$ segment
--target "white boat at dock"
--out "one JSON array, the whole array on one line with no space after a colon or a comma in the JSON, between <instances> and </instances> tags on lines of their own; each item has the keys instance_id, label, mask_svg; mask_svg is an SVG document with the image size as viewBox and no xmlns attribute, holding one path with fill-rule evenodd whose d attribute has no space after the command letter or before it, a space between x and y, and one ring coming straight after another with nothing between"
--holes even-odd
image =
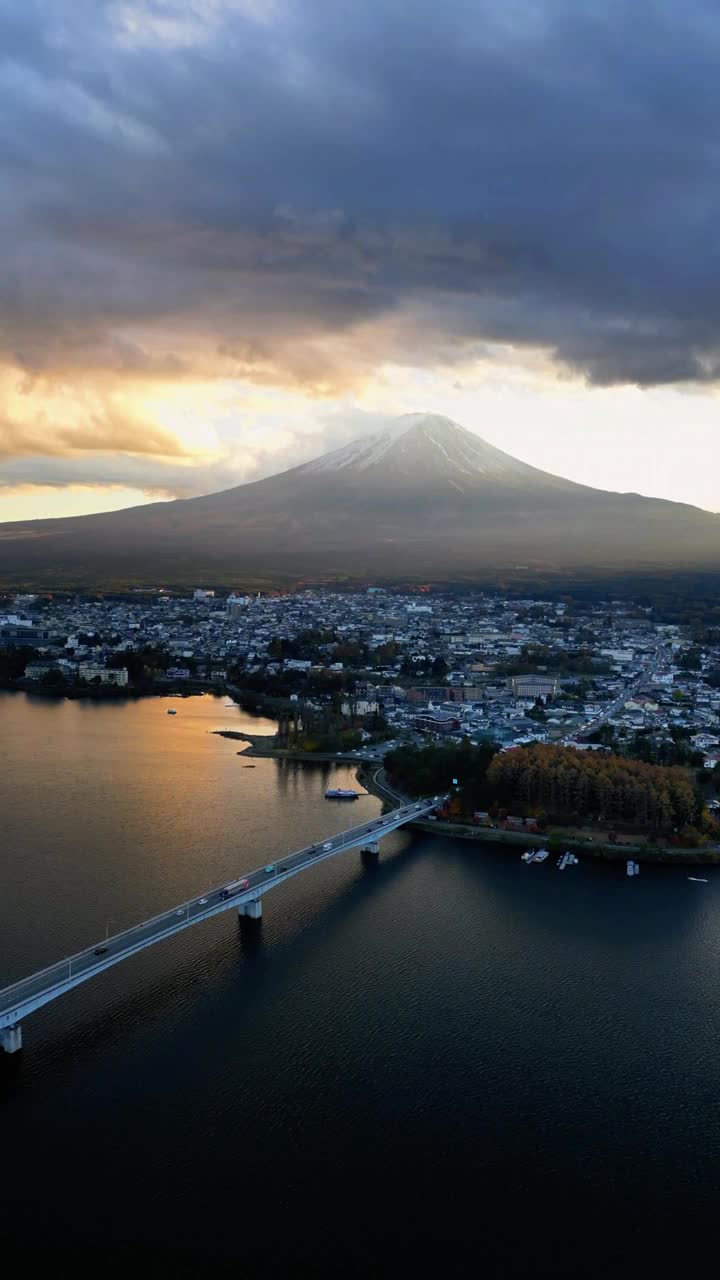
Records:
<instances>
[{"instance_id":1,"label":"white boat at dock","mask_svg":"<svg viewBox=\"0 0 720 1280\"><path fill-rule=\"evenodd\" d=\"M705 878L696 877L692 876L688 876L687 879L693 882L706 884L710 882Z\"/></svg>"},{"instance_id":2,"label":"white boat at dock","mask_svg":"<svg viewBox=\"0 0 720 1280\"><path fill-rule=\"evenodd\" d=\"M626 866L626 872L628 876L637 876L640 872L639 864L628 858Z\"/></svg>"},{"instance_id":3,"label":"white boat at dock","mask_svg":"<svg viewBox=\"0 0 720 1280\"><path fill-rule=\"evenodd\" d=\"M549 851L545 849L535 850L530 849L525 852L521 855L521 860L528 864L537 862L540 863L545 861L549 856Z\"/></svg>"}]
</instances>

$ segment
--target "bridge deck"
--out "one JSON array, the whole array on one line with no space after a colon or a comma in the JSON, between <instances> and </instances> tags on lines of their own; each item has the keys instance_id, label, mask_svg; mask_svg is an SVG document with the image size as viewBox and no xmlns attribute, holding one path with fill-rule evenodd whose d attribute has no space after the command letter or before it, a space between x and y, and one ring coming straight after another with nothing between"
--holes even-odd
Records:
<instances>
[{"instance_id":1,"label":"bridge deck","mask_svg":"<svg viewBox=\"0 0 720 1280\"><path fill-rule=\"evenodd\" d=\"M83 982L141 950L221 912L259 898L267 891L316 863L343 851L378 839L415 818L423 817L437 807L439 799L435 798L397 808L386 815L299 850L277 861L269 870L264 866L243 874L133 927L90 945L79 952L0 990L0 1029L15 1025L20 1019ZM247 882L246 888L236 888L240 879ZM227 885L232 885L233 890L226 898Z\"/></svg>"}]
</instances>

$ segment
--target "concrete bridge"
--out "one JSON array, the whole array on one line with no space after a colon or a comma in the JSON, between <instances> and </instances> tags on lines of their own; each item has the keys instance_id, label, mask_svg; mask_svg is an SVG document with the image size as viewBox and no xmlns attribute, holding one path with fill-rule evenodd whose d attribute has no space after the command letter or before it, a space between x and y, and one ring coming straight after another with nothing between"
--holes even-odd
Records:
<instances>
[{"instance_id":1,"label":"concrete bridge","mask_svg":"<svg viewBox=\"0 0 720 1280\"><path fill-rule=\"evenodd\" d=\"M377 854L380 838L410 822L429 815L446 797L435 797L399 807L381 817L294 852L272 864L250 871L120 933L108 936L77 953L0 990L0 1047L7 1053L15 1053L22 1048L22 1020L48 1003L136 953L224 911L236 909L241 917L259 919L262 915L262 899L268 891L317 863L353 848Z\"/></svg>"}]
</instances>

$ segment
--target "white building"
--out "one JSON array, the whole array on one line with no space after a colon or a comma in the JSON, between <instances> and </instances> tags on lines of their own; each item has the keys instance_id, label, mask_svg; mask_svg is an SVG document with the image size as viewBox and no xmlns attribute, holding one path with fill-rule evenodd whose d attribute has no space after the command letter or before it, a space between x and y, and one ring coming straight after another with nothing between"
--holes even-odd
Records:
<instances>
[{"instance_id":1,"label":"white building","mask_svg":"<svg viewBox=\"0 0 720 1280\"><path fill-rule=\"evenodd\" d=\"M128 672L126 668L112 669L103 667L95 663L81 663L78 670L79 678L92 684L98 677L101 683L123 687L128 685Z\"/></svg>"}]
</instances>

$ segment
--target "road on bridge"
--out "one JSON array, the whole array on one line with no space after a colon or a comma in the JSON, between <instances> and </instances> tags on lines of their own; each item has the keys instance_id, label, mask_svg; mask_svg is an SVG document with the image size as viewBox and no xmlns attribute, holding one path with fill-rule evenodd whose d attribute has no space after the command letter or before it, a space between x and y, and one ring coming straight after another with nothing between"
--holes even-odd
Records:
<instances>
[{"instance_id":1,"label":"road on bridge","mask_svg":"<svg viewBox=\"0 0 720 1280\"><path fill-rule=\"evenodd\" d=\"M330 857L346 848L358 847L364 840L375 841L411 820L413 815L433 809L435 802L426 800L404 805L381 817L299 850L274 863L240 875L237 879L229 881L136 926L95 943L76 954L5 988L0 991L0 1026L9 1026L23 1015L23 1005L37 1007L53 997L51 993L58 988L57 994L100 972L137 951L174 934L203 919L260 897L262 892L291 877L310 865Z\"/></svg>"}]
</instances>

